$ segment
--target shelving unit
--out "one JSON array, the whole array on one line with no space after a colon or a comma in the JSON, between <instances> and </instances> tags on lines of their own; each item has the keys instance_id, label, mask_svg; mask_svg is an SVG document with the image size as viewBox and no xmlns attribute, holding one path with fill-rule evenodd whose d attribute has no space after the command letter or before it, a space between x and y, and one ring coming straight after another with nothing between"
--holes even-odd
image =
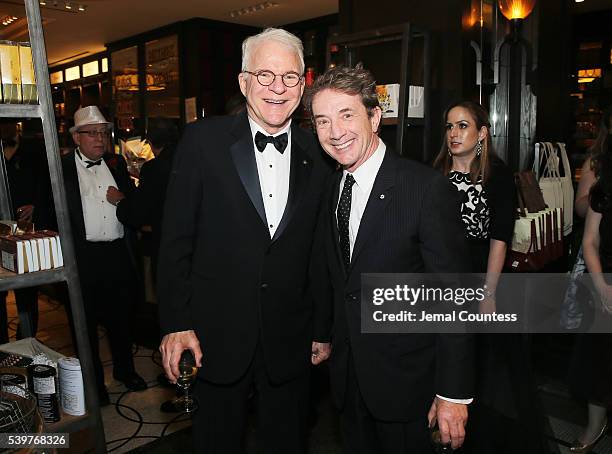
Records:
<instances>
[{"instance_id":1,"label":"shelving unit","mask_svg":"<svg viewBox=\"0 0 612 454\"><path fill-rule=\"evenodd\" d=\"M421 161L428 160L429 141L431 122L429 110L431 83L431 39L430 32L420 27L407 23L399 25L332 37L328 40L327 53L327 67L333 64L341 64L352 67L362 60L365 67L373 71L378 83L400 83L398 118L383 118L382 126L397 126L395 133L395 148L399 153ZM424 85L424 118L411 118L407 116L409 101L409 85ZM420 150L410 149L406 146L410 128L417 128L422 146ZM364 50L374 45L386 50L363 56ZM395 52L388 46L397 45L397 55L390 55L389 52ZM419 52L415 52L415 43L421 40ZM389 66L397 65L399 59L399 67L395 67L395 71L388 71ZM414 64L416 59L421 60L418 69Z\"/></svg>"},{"instance_id":2,"label":"shelving unit","mask_svg":"<svg viewBox=\"0 0 612 454\"><path fill-rule=\"evenodd\" d=\"M0 117L29 118L41 118L54 203L65 266L57 269L17 275L6 272L0 273L0 290L15 289L65 281L67 283L74 323L78 328L75 334L79 357L83 373L87 411L86 415L81 417L64 416L58 423L47 425L44 430L54 432L74 432L89 428L95 436L95 452L100 453L107 452L102 421L98 403L93 364L87 331L87 327L76 265L72 235L67 206L55 120L41 18L38 0L25 0L25 4L39 99L39 105L0 105ZM12 217L7 194L3 191L0 195L0 216L6 220ZM0 173L0 180L4 179L4 173ZM7 185L4 180L0 184Z\"/></svg>"}]
</instances>

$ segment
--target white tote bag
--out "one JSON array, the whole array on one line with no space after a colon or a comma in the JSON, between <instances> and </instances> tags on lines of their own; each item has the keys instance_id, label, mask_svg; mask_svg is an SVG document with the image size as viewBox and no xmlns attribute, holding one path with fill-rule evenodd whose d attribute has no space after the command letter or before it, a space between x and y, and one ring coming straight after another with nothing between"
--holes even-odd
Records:
<instances>
[{"instance_id":1,"label":"white tote bag","mask_svg":"<svg viewBox=\"0 0 612 454\"><path fill-rule=\"evenodd\" d=\"M546 142L536 144L536 151L533 169L538 181L543 194L544 200L549 208L561 208L563 213L563 236L569 235L572 231L573 224L574 192L569 161L564 143L560 143L554 144ZM561 175L560 169L562 165L563 175ZM542 169L541 174L538 172Z\"/></svg>"},{"instance_id":2,"label":"white tote bag","mask_svg":"<svg viewBox=\"0 0 612 454\"><path fill-rule=\"evenodd\" d=\"M561 184L563 196L563 235L567 235L572 232L573 224L574 202L574 190L571 169L569 161L564 143L557 143L563 167L563 175L561 178Z\"/></svg>"},{"instance_id":3,"label":"white tote bag","mask_svg":"<svg viewBox=\"0 0 612 454\"><path fill-rule=\"evenodd\" d=\"M559 158L552 144L548 142L536 143L536 152L533 167L534 174L535 174L542 192L544 200L547 206L552 209L557 208L563 208L563 195L562 184L559 172Z\"/></svg>"}]
</instances>

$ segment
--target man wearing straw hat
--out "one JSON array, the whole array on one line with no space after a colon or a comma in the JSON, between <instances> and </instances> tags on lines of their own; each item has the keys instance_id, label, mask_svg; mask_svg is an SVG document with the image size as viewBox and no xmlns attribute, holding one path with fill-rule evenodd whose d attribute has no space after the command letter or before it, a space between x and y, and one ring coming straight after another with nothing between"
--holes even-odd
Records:
<instances>
[{"instance_id":1,"label":"man wearing straw hat","mask_svg":"<svg viewBox=\"0 0 612 454\"><path fill-rule=\"evenodd\" d=\"M136 277L134 260L129 247L128 232L116 217L116 206L120 201L112 198L108 202L107 193L113 187L126 194L133 189L124 159L118 155L107 153L112 125L104 117L97 106L87 106L76 111L74 116L75 124L70 130L76 146L76 150L63 157L63 171L78 268L98 389L99 400L102 405L110 403L104 383L104 372L100 358L97 331L98 323L106 327L113 361L113 376L133 392L147 389L146 383L135 371L131 350L130 317L135 300L134 284Z\"/></svg>"}]
</instances>

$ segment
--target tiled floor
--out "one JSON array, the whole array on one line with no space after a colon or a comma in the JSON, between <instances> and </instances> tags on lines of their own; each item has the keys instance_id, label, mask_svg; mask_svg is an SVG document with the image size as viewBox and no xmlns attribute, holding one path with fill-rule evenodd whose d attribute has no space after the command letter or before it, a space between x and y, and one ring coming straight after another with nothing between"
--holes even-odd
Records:
<instances>
[{"instance_id":1,"label":"tiled floor","mask_svg":"<svg viewBox=\"0 0 612 454\"><path fill-rule=\"evenodd\" d=\"M111 364L104 332L100 330L101 346L106 372L106 384L109 390L112 404L103 408L102 412L108 451L115 453L124 453L129 451L160 453L188 452L189 441L185 440L186 434L179 441L171 436L168 440L163 437L191 425L186 415L159 412L160 403L174 396L174 389L159 387L157 377L161 370L159 352L136 346L134 352L136 368L149 385L148 390L138 393L128 392L121 384L113 380ZM569 454L568 446L580 431L583 409L565 395L542 385L539 396L548 415L549 427L550 453ZM70 334L64 309L60 304L46 296L41 296L38 301L40 310L38 340L53 349L65 355L73 355ZM339 439L336 414L327 397L317 403L318 419L311 433L310 454L340 454ZM15 307L11 293L8 305L10 335L14 338L17 323ZM608 434L596 447L593 454L612 454L612 438ZM251 418L247 438L247 453L256 454L253 417ZM142 447L150 442L156 442L149 447ZM177 446L183 447L177 451Z\"/></svg>"},{"instance_id":2,"label":"tiled floor","mask_svg":"<svg viewBox=\"0 0 612 454\"><path fill-rule=\"evenodd\" d=\"M135 346L134 354L136 369L150 387L145 391L136 393L127 391L124 386L112 378L112 365L104 331L100 330L102 359L105 366L105 381L113 404L102 408L102 413L108 452L124 453L188 426L190 422L185 415L163 413L159 411L160 404L174 396L174 390L160 387L157 382L157 376L161 372L159 352ZM68 356L74 355L66 314L62 305L42 294L39 299L39 327L37 339L52 349ZM9 335L14 339L17 322L16 310L12 293L10 292L7 307L9 318Z\"/></svg>"}]
</instances>

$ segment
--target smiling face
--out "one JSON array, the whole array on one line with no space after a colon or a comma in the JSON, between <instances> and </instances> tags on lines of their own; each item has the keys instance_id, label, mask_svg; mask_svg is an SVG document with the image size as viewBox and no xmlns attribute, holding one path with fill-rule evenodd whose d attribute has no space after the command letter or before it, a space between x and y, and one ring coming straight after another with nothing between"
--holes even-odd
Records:
<instances>
[{"instance_id":1,"label":"smiling face","mask_svg":"<svg viewBox=\"0 0 612 454\"><path fill-rule=\"evenodd\" d=\"M73 139L79 148L81 154L90 160L96 161L101 158L107 150L108 142L108 127L104 124L96 124L94 125L85 125L72 133ZM95 136L89 136L91 132L95 133Z\"/></svg>"},{"instance_id":2,"label":"smiling face","mask_svg":"<svg viewBox=\"0 0 612 454\"><path fill-rule=\"evenodd\" d=\"M312 113L315 123L318 139L325 151L348 171L353 172L371 156L377 148L379 139L376 133L380 122L381 112L379 107L373 108L370 117L359 95L352 95L331 89L324 89L315 95L312 101Z\"/></svg>"},{"instance_id":3,"label":"smiling face","mask_svg":"<svg viewBox=\"0 0 612 454\"><path fill-rule=\"evenodd\" d=\"M239 75L240 88L246 100L249 117L259 124L262 128L270 134L274 134L281 130L288 122L292 114L299 104L304 88L303 78L295 87L288 88L284 84L281 76L290 71L300 74L300 65L298 55L287 46L275 41L267 41L258 45L254 50L248 66L248 70L255 73L262 70L268 70L277 75L273 83L268 86L262 86L258 81L256 76L244 72Z\"/></svg>"},{"instance_id":4,"label":"smiling face","mask_svg":"<svg viewBox=\"0 0 612 454\"><path fill-rule=\"evenodd\" d=\"M453 156L460 157L468 156L475 153L475 149L478 141L484 141L488 129L484 126L479 129L474 118L468 109L458 106L451 109L447 114L446 129L446 136L447 146Z\"/></svg>"}]
</instances>

